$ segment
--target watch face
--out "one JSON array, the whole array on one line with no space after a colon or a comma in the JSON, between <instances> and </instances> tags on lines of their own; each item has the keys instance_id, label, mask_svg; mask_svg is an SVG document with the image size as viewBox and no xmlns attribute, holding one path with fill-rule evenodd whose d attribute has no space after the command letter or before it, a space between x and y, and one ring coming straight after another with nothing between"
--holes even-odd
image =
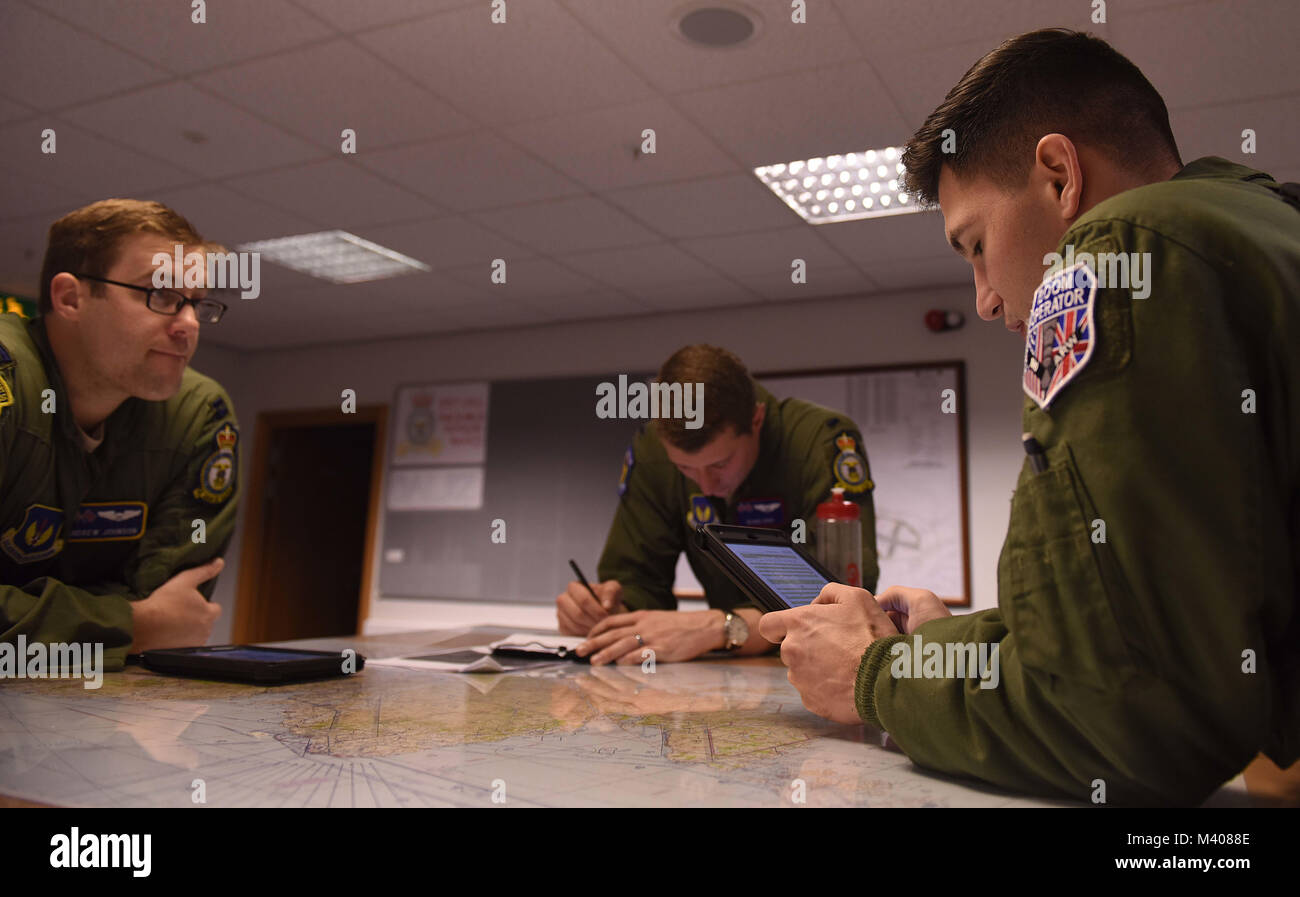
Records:
<instances>
[{"instance_id":1,"label":"watch face","mask_svg":"<svg viewBox=\"0 0 1300 897\"><path fill-rule=\"evenodd\" d=\"M744 644L748 640L749 632L748 626L744 619L739 615L734 613L727 619L726 630L729 645L737 647Z\"/></svg>"}]
</instances>

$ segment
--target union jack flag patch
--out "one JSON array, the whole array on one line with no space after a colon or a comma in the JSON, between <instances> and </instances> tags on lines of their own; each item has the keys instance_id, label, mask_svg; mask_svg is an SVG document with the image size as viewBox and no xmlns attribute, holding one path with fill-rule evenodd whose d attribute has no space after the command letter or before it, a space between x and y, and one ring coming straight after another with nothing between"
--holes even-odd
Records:
<instances>
[{"instance_id":1,"label":"union jack flag patch","mask_svg":"<svg viewBox=\"0 0 1300 897\"><path fill-rule=\"evenodd\" d=\"M1024 392L1045 410L1068 382L1078 375L1091 358L1096 342L1094 308L1097 280L1093 271L1084 263L1078 263L1046 279L1036 290L1026 331L1026 344L1023 384Z\"/></svg>"}]
</instances>

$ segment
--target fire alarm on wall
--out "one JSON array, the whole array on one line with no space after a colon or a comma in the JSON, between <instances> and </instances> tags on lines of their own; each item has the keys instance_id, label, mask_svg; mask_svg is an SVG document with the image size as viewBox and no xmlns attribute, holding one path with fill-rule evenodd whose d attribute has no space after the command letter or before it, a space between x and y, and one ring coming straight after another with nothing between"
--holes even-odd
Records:
<instances>
[{"instance_id":1,"label":"fire alarm on wall","mask_svg":"<svg viewBox=\"0 0 1300 897\"><path fill-rule=\"evenodd\" d=\"M958 311L936 310L927 311L924 318L926 327L934 332L940 332L958 329L964 325L964 315Z\"/></svg>"}]
</instances>

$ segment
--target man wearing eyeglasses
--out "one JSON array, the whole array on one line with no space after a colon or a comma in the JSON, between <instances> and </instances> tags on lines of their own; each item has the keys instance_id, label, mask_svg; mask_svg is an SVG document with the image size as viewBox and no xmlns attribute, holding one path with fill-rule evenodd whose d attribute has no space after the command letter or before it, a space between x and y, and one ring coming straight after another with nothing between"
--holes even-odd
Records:
<instances>
[{"instance_id":1,"label":"man wearing eyeglasses","mask_svg":"<svg viewBox=\"0 0 1300 897\"><path fill-rule=\"evenodd\" d=\"M188 259L211 248L184 218L160 203L112 198L72 212L52 224L41 275L39 317L30 321L13 314L0 314L0 643L103 644L105 670L121 669L127 652L205 644L221 608L208 602L235 526L239 434L229 396L215 381L187 367L198 344L200 325L219 322L228 290L154 288L155 256L181 246Z\"/></svg>"}]
</instances>

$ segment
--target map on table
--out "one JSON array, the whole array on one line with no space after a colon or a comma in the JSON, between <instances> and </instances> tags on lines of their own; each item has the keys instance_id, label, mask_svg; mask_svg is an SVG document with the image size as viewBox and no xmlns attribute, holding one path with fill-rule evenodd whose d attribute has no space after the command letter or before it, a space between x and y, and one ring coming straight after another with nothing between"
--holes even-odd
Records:
<instances>
[{"instance_id":1,"label":"map on table","mask_svg":"<svg viewBox=\"0 0 1300 897\"><path fill-rule=\"evenodd\" d=\"M657 665L655 670L568 665L512 674L462 675L369 666L348 678L274 687L168 678L135 667L105 676L100 690L85 690L81 680L10 680L0 685L0 794L64 806L193 806L200 792L209 806L307 807L394 806L890 806L1039 805L1045 803L923 772L900 753L880 747L876 730L830 723L804 710L781 665L769 658Z\"/></svg>"}]
</instances>

